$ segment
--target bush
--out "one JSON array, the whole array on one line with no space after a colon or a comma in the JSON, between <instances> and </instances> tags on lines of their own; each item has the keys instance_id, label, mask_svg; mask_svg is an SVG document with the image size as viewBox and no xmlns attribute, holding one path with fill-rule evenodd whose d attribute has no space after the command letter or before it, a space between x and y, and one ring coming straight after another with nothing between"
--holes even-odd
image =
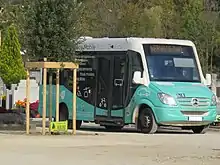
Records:
<instances>
[{"instance_id":1,"label":"bush","mask_svg":"<svg viewBox=\"0 0 220 165\"><path fill-rule=\"evenodd\" d=\"M24 78L25 78L25 71L23 63L21 53L20 54L21 47L18 38L17 32L15 26L11 25L7 30L7 34L3 41L2 47L0 51L0 76L5 84L8 86L12 84L20 83L19 82L20 80Z\"/></svg>"}]
</instances>

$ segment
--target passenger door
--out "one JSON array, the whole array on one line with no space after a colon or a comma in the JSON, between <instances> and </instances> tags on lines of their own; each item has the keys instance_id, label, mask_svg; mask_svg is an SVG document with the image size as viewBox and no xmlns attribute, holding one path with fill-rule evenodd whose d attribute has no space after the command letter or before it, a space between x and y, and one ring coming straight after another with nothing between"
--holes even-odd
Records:
<instances>
[{"instance_id":1,"label":"passenger door","mask_svg":"<svg viewBox=\"0 0 220 165\"><path fill-rule=\"evenodd\" d=\"M113 73L112 88L112 105L111 109L114 110L119 110L124 108L124 89L127 83L126 80L125 82L127 76L126 71L126 57L125 55L121 55L119 56L115 56L114 59Z\"/></svg>"},{"instance_id":2,"label":"passenger door","mask_svg":"<svg viewBox=\"0 0 220 165\"><path fill-rule=\"evenodd\" d=\"M124 114L124 105L125 97L128 85L127 80L127 75L128 77L127 70L128 62L126 61L127 59L126 52L102 52L101 55L97 56L98 65L97 80L98 84L97 90L97 94L96 109L95 111L96 117L106 118L110 119L115 118L123 118Z\"/></svg>"},{"instance_id":3,"label":"passenger door","mask_svg":"<svg viewBox=\"0 0 220 165\"><path fill-rule=\"evenodd\" d=\"M97 108L95 109L96 113L96 116L105 117L109 116L110 106L110 99L111 81L111 66L112 68L111 61L111 57L107 56L101 56L97 57L98 64L97 81L98 82L97 87L97 97L96 106Z\"/></svg>"}]
</instances>

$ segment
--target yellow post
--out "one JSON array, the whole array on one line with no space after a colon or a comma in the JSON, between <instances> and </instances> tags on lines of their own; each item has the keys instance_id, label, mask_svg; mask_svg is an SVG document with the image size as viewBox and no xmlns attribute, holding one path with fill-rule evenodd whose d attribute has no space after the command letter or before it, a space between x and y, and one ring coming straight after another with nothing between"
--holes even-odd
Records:
<instances>
[{"instance_id":1,"label":"yellow post","mask_svg":"<svg viewBox=\"0 0 220 165\"><path fill-rule=\"evenodd\" d=\"M75 69L73 69L73 114L72 112L73 116L73 133L75 136L76 132L76 84L77 74L77 70Z\"/></svg>"},{"instance_id":2,"label":"yellow post","mask_svg":"<svg viewBox=\"0 0 220 165\"><path fill-rule=\"evenodd\" d=\"M51 124L52 120L52 72L50 72L49 78L50 90L49 88L50 93L49 91L50 96L49 99L50 99L49 104L49 121ZM49 128L49 133L51 133L50 126Z\"/></svg>"},{"instance_id":3,"label":"yellow post","mask_svg":"<svg viewBox=\"0 0 220 165\"><path fill-rule=\"evenodd\" d=\"M29 134L30 132L30 108L29 104L30 100L29 102L30 98L30 76L28 68L26 71L27 76L26 79L26 134Z\"/></svg>"},{"instance_id":4,"label":"yellow post","mask_svg":"<svg viewBox=\"0 0 220 165\"><path fill-rule=\"evenodd\" d=\"M59 69L57 69L56 76L56 122L60 121L59 120Z\"/></svg>"},{"instance_id":5,"label":"yellow post","mask_svg":"<svg viewBox=\"0 0 220 165\"><path fill-rule=\"evenodd\" d=\"M42 135L45 135L46 133L46 129L45 131L46 127L46 90L47 76L47 68L43 68L43 111L42 126ZM43 60L46 61L46 58Z\"/></svg>"}]
</instances>

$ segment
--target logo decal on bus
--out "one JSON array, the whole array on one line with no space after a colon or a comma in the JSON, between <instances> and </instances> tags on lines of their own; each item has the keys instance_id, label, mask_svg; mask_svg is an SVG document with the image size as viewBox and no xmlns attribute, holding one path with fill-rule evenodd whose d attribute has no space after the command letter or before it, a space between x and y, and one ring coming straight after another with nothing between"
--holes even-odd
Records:
<instances>
[{"instance_id":1,"label":"logo decal on bus","mask_svg":"<svg viewBox=\"0 0 220 165\"><path fill-rule=\"evenodd\" d=\"M149 96L150 95L150 91L148 91L148 90L144 88L145 89L141 89L138 93L139 96Z\"/></svg>"},{"instance_id":2,"label":"logo decal on bus","mask_svg":"<svg viewBox=\"0 0 220 165\"><path fill-rule=\"evenodd\" d=\"M65 91L62 91L60 94L61 99L63 100L65 97Z\"/></svg>"},{"instance_id":3,"label":"logo decal on bus","mask_svg":"<svg viewBox=\"0 0 220 165\"><path fill-rule=\"evenodd\" d=\"M192 106L199 106L199 100L196 98L192 98L191 102Z\"/></svg>"},{"instance_id":4,"label":"logo decal on bus","mask_svg":"<svg viewBox=\"0 0 220 165\"><path fill-rule=\"evenodd\" d=\"M185 94L183 93L177 93L176 96L177 94L177 98L184 98L185 96Z\"/></svg>"}]
</instances>

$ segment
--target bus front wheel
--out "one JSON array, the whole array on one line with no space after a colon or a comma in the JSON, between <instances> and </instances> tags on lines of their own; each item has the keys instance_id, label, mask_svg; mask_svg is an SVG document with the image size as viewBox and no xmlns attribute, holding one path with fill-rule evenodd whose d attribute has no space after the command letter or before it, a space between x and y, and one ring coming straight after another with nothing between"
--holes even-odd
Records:
<instances>
[{"instance_id":1,"label":"bus front wheel","mask_svg":"<svg viewBox=\"0 0 220 165\"><path fill-rule=\"evenodd\" d=\"M154 114L153 114L151 109L149 108L143 108L145 109L141 109L139 115L139 122L138 120L139 129L140 129L142 133L148 134L152 134L156 132L158 128L158 126L155 119Z\"/></svg>"}]
</instances>

